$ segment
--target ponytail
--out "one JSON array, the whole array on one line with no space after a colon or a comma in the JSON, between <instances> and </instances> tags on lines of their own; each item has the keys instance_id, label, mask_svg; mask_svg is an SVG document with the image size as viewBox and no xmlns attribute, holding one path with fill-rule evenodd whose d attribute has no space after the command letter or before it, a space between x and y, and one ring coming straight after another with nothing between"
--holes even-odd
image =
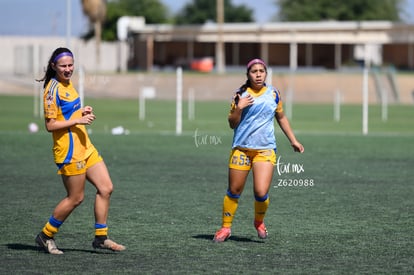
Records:
<instances>
[{"instance_id":1,"label":"ponytail","mask_svg":"<svg viewBox=\"0 0 414 275\"><path fill-rule=\"evenodd\" d=\"M241 95L242 93L246 91L249 86L250 88L250 81L248 78L245 83L241 86L237 92L237 93Z\"/></svg>"}]
</instances>

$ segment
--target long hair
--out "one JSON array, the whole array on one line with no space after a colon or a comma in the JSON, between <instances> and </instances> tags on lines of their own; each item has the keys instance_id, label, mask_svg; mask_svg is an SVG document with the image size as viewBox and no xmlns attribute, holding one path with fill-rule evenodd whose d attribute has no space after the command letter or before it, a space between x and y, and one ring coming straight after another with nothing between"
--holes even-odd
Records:
<instances>
[{"instance_id":1,"label":"long hair","mask_svg":"<svg viewBox=\"0 0 414 275\"><path fill-rule=\"evenodd\" d=\"M237 93L241 95L242 93L246 91L247 88L251 86L250 79L247 79L245 83L240 86L237 92Z\"/></svg>"},{"instance_id":2,"label":"long hair","mask_svg":"<svg viewBox=\"0 0 414 275\"><path fill-rule=\"evenodd\" d=\"M44 76L40 79L36 79L36 81L41 82L43 82L44 80L43 88L45 88L51 79L55 77L56 76L56 72L55 71L52 67L52 64L55 64L57 60L55 60L56 57L61 54L65 52L69 53L72 55L73 55L71 51L67 48L62 47L55 49L55 50L52 54L48 62L48 63Z\"/></svg>"},{"instance_id":3,"label":"long hair","mask_svg":"<svg viewBox=\"0 0 414 275\"><path fill-rule=\"evenodd\" d=\"M239 99L243 93L247 90L248 87L250 87L250 81L248 78L245 83L239 87L239 88L236 92L236 96L234 97L234 101L237 106Z\"/></svg>"}]
</instances>

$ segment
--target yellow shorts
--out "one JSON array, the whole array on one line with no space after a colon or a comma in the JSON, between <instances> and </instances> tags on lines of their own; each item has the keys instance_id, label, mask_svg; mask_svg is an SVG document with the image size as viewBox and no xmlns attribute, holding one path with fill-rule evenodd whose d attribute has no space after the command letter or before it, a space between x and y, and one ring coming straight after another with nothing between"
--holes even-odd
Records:
<instances>
[{"instance_id":1,"label":"yellow shorts","mask_svg":"<svg viewBox=\"0 0 414 275\"><path fill-rule=\"evenodd\" d=\"M229 162L229 168L240 170L250 170L253 163L258 162L271 162L274 166L276 163L276 155L275 150L271 149L259 150L252 150L236 148L231 151Z\"/></svg>"},{"instance_id":2,"label":"yellow shorts","mask_svg":"<svg viewBox=\"0 0 414 275\"><path fill-rule=\"evenodd\" d=\"M103 160L103 159L96 149L85 159L85 160L77 162L65 164L58 170L57 174L62 174L68 176L77 175L86 173L87 169L91 167L95 164Z\"/></svg>"}]
</instances>

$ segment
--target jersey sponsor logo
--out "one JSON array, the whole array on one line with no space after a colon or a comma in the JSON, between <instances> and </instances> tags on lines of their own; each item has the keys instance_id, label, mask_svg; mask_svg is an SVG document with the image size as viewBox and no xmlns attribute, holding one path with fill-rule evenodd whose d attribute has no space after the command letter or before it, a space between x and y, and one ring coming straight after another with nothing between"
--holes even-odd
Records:
<instances>
[{"instance_id":1,"label":"jersey sponsor logo","mask_svg":"<svg viewBox=\"0 0 414 275\"><path fill-rule=\"evenodd\" d=\"M49 93L46 98L46 100L49 107L53 102L54 98L52 94Z\"/></svg>"},{"instance_id":2,"label":"jersey sponsor logo","mask_svg":"<svg viewBox=\"0 0 414 275\"><path fill-rule=\"evenodd\" d=\"M76 110L80 109L80 105L81 106L80 102L78 102L74 104L73 109L73 110L77 111Z\"/></svg>"}]
</instances>

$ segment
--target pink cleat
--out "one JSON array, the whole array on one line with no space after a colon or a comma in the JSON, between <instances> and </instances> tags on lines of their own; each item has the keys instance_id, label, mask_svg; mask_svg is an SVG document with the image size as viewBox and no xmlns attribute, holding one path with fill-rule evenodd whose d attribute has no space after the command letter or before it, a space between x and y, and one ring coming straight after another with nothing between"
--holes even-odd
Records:
<instances>
[{"instance_id":1,"label":"pink cleat","mask_svg":"<svg viewBox=\"0 0 414 275\"><path fill-rule=\"evenodd\" d=\"M213 241L217 243L223 242L227 240L231 235L231 228L223 227L222 228L218 230L215 234Z\"/></svg>"},{"instance_id":2,"label":"pink cleat","mask_svg":"<svg viewBox=\"0 0 414 275\"><path fill-rule=\"evenodd\" d=\"M254 221L254 225L257 231L259 239L266 239L268 235L268 233L265 225L263 221Z\"/></svg>"}]
</instances>

